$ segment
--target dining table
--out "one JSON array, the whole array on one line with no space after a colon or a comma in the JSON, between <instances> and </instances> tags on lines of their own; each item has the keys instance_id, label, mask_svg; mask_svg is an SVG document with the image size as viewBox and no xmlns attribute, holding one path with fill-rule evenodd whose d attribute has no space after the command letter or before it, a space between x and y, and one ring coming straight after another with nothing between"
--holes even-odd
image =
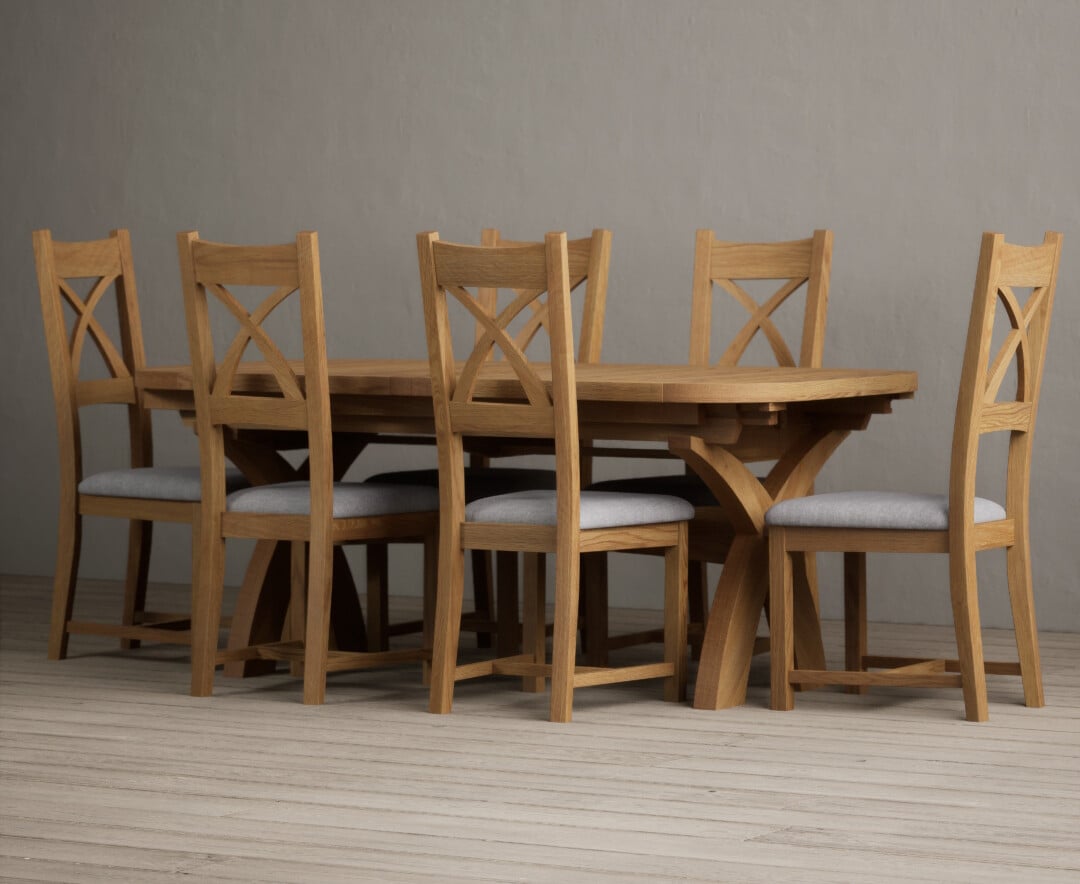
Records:
<instances>
[{"instance_id":1,"label":"dining table","mask_svg":"<svg viewBox=\"0 0 1080 884\"><path fill-rule=\"evenodd\" d=\"M693 693L695 709L723 709L745 703L751 662L769 585L764 514L774 502L811 493L820 470L849 433L867 428L872 415L890 413L893 400L912 397L918 386L914 371L852 368L726 367L657 364L602 363L577 365L576 376L580 438L596 454L603 454L603 443L658 443L702 478L724 509L735 532L711 602ZM347 469L368 443L431 441L434 431L430 371L427 359L330 359L329 386L337 473ZM240 590L230 628L229 645L243 646L282 628L288 596L288 554L269 541L259 541ZM266 432L233 433L226 448L230 458L254 482L283 481L303 474L279 453L286 447L303 447L268 428ZM191 414L194 408L190 365L151 366L137 371L135 382L147 407ZM336 567L332 617L339 646L348 646L360 608L347 568ZM492 362L482 370L476 396L502 400L522 398L521 386L506 362ZM797 623L797 646L824 668L815 595L811 589ZM275 378L266 363L246 362L236 374L235 388L249 394L276 394ZM760 478L751 465L771 464ZM302 378L304 364L294 361L291 368Z\"/></svg>"}]
</instances>

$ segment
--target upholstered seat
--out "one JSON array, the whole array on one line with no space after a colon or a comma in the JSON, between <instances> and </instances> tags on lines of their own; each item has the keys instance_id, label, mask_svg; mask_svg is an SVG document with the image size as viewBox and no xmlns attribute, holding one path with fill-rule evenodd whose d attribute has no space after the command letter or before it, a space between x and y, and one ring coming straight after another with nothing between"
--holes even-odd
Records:
<instances>
[{"instance_id":1,"label":"upholstered seat","mask_svg":"<svg viewBox=\"0 0 1080 884\"><path fill-rule=\"evenodd\" d=\"M692 473L666 475L655 475L605 480L591 484L588 490L638 494L647 494L675 496L684 500L696 507L719 506L718 501L700 477Z\"/></svg>"},{"instance_id":2,"label":"upholstered seat","mask_svg":"<svg viewBox=\"0 0 1080 884\"><path fill-rule=\"evenodd\" d=\"M876 491L854 491L818 494L779 502L767 511L765 519L767 525L795 527L941 531L947 529L949 524L948 495ZM976 497L974 501L974 522L978 524L1007 518L1005 509L994 501Z\"/></svg>"},{"instance_id":3,"label":"upholstered seat","mask_svg":"<svg viewBox=\"0 0 1080 884\"><path fill-rule=\"evenodd\" d=\"M358 518L398 513L436 511L439 505L438 491L430 487L395 484L353 483L333 483L333 519ZM310 515L311 492L309 482L295 481L248 488L230 494L226 500L226 511L238 513L260 513L282 515Z\"/></svg>"},{"instance_id":4,"label":"upholstered seat","mask_svg":"<svg viewBox=\"0 0 1080 884\"><path fill-rule=\"evenodd\" d=\"M187 467L150 467L104 471L87 477L78 484L79 494L95 496L197 502L201 499L201 475L199 466ZM246 487L248 483L239 469L227 468L225 479L227 492L232 492Z\"/></svg>"},{"instance_id":5,"label":"upholstered seat","mask_svg":"<svg viewBox=\"0 0 1080 884\"><path fill-rule=\"evenodd\" d=\"M553 470L530 468L470 467L465 470L465 494L467 502L502 494L535 489L554 489L556 485L555 474ZM397 471L378 474L368 478L365 482L376 484L390 484L421 485L437 489L439 480L438 469L419 469L421 470Z\"/></svg>"},{"instance_id":6,"label":"upholstered seat","mask_svg":"<svg viewBox=\"0 0 1080 884\"><path fill-rule=\"evenodd\" d=\"M691 519L694 514L693 506L677 497L661 495L629 494L610 492L585 491L580 493L580 529L585 530L673 522ZM466 522L541 525L556 525L556 492L548 490L531 490L486 498L469 503L465 509Z\"/></svg>"}]
</instances>

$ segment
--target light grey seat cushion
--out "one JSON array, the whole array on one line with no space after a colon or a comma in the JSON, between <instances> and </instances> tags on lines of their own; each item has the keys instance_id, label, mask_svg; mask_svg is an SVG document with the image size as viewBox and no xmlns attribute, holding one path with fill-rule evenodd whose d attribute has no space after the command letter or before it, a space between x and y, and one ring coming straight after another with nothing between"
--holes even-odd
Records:
<instances>
[{"instance_id":1,"label":"light grey seat cushion","mask_svg":"<svg viewBox=\"0 0 1080 884\"><path fill-rule=\"evenodd\" d=\"M413 512L425 512L437 510L439 505L437 490L424 486L349 482L333 484L333 518L353 518ZM297 481L253 487L230 494L226 501L228 512L285 515L310 515L310 488L307 482Z\"/></svg>"},{"instance_id":2,"label":"light grey seat cushion","mask_svg":"<svg viewBox=\"0 0 1080 884\"><path fill-rule=\"evenodd\" d=\"M857 491L818 494L783 501L768 509L765 519L767 525L794 527L824 527L899 530L944 530L948 528L948 496L942 495L896 492ZM974 498L974 521L978 524L1006 518L1005 509L995 502L982 498Z\"/></svg>"},{"instance_id":3,"label":"light grey seat cushion","mask_svg":"<svg viewBox=\"0 0 1080 884\"><path fill-rule=\"evenodd\" d=\"M152 467L114 470L97 473L83 479L78 486L79 493L86 495L194 502L201 500L201 475L199 466L191 467ZM237 468L227 467L225 476L226 491L230 492L246 487L248 483L241 472Z\"/></svg>"},{"instance_id":4,"label":"light grey seat cushion","mask_svg":"<svg viewBox=\"0 0 1080 884\"><path fill-rule=\"evenodd\" d=\"M503 467L467 467L465 471L465 490L466 502L501 494L525 490L544 489L555 489L555 471L546 469ZM426 485L437 488L439 480L438 469L413 470L388 472L369 477L366 482L377 483Z\"/></svg>"},{"instance_id":5,"label":"light grey seat cushion","mask_svg":"<svg viewBox=\"0 0 1080 884\"><path fill-rule=\"evenodd\" d=\"M585 491L580 494L580 526L582 530L680 521L691 519L694 514L694 506L677 497L660 495L624 494L612 492ZM484 498L468 504L465 509L466 521L538 525L556 525L556 492L551 490L531 490Z\"/></svg>"},{"instance_id":6,"label":"light grey seat cushion","mask_svg":"<svg viewBox=\"0 0 1080 884\"><path fill-rule=\"evenodd\" d=\"M675 496L687 501L696 507L719 506L719 502L699 476L692 473L661 475L614 479L593 483L588 490L643 494L661 494Z\"/></svg>"}]
</instances>

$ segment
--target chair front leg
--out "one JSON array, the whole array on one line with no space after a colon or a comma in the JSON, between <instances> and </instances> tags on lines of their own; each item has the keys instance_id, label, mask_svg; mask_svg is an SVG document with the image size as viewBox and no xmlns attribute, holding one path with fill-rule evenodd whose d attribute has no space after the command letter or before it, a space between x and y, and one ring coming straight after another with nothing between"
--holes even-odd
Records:
<instances>
[{"instance_id":1,"label":"chair front leg","mask_svg":"<svg viewBox=\"0 0 1080 884\"><path fill-rule=\"evenodd\" d=\"M129 524L128 553L125 580L124 608L122 618L123 625L128 626L136 624L145 610L150 552L153 529L153 522L143 520L131 520ZM123 650L138 648L141 644L138 639L122 638L120 643Z\"/></svg>"},{"instance_id":2,"label":"chair front leg","mask_svg":"<svg viewBox=\"0 0 1080 884\"><path fill-rule=\"evenodd\" d=\"M522 627L519 621L518 586L518 553L514 551L499 551L495 553L497 598L496 603L496 657L510 656L517 653L522 643ZM526 556L526 570L529 561ZM526 572L525 580L530 579Z\"/></svg>"},{"instance_id":3,"label":"chair front leg","mask_svg":"<svg viewBox=\"0 0 1080 884\"><path fill-rule=\"evenodd\" d=\"M789 679L794 665L793 590L793 577L791 559L787 546L786 530L779 528L771 528L768 537L770 617L770 642L771 708L775 710L792 710L794 703L794 693Z\"/></svg>"},{"instance_id":4,"label":"chair front leg","mask_svg":"<svg viewBox=\"0 0 1080 884\"><path fill-rule=\"evenodd\" d=\"M845 642L845 669L854 672L864 671L864 659L867 653L866 584L867 577L866 566L867 557L865 552L845 552L843 561L844 579L844 620ZM864 685L850 685L845 688L846 692L856 694L865 694L869 688Z\"/></svg>"},{"instance_id":5,"label":"chair front leg","mask_svg":"<svg viewBox=\"0 0 1080 884\"><path fill-rule=\"evenodd\" d=\"M388 649L389 620L388 611L389 594L388 579L388 543L370 542L365 545L366 585L366 603L367 650L372 651L383 651Z\"/></svg>"},{"instance_id":6,"label":"chair front leg","mask_svg":"<svg viewBox=\"0 0 1080 884\"><path fill-rule=\"evenodd\" d=\"M686 697L688 588L688 558L687 545L688 529L685 522L679 526L677 545L665 551L665 601L664 630L665 662L673 664L674 672L665 682L665 700L682 703Z\"/></svg>"},{"instance_id":7,"label":"chair front leg","mask_svg":"<svg viewBox=\"0 0 1080 884\"><path fill-rule=\"evenodd\" d=\"M534 663L542 664L546 662L546 556L542 553L525 553L524 557L523 600L523 653L532 655ZM522 691L536 693L544 692L546 679L542 676L524 676L522 680Z\"/></svg>"}]
</instances>

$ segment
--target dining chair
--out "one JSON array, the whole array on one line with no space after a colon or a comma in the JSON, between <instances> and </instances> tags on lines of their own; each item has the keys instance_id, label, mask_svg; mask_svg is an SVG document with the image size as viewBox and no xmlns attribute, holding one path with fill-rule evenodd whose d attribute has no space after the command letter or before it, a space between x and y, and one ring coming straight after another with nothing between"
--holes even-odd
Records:
<instances>
[{"instance_id":1,"label":"dining chair","mask_svg":"<svg viewBox=\"0 0 1080 884\"><path fill-rule=\"evenodd\" d=\"M719 240L713 230L701 229L696 232L692 289L689 361L690 365L730 367L745 364L746 353L757 335L765 337L776 365L783 367L819 367L822 363L829 289L833 239L831 230L816 229L810 238L788 242L744 243ZM697 474L686 468L682 474L656 475L611 479L591 484L593 490L679 495L696 507L689 534L689 630L696 657L699 651L708 612L707 563L723 564L734 535L729 519L717 499ZM601 555L586 559L585 602L587 626L585 640L589 662L604 666L611 650L660 639L662 633L656 629L621 635L609 635L608 622L607 560ZM710 350L714 333L713 309L717 287L732 297L749 315L717 358ZM776 312L802 288L804 292L798 361L774 320ZM804 562L809 573L799 572L800 602L814 604L813 560ZM747 281L776 281L782 284L761 302L744 287Z\"/></svg>"},{"instance_id":2,"label":"dining chair","mask_svg":"<svg viewBox=\"0 0 1080 884\"><path fill-rule=\"evenodd\" d=\"M153 612L145 609L153 521L193 523L201 494L199 467L154 467L151 416L133 379L145 358L129 231L120 228L101 240L74 242L55 241L48 229L33 232L33 244L57 421L60 492L56 561L48 652L49 659L63 659L67 654L70 634L90 634L120 637L123 649L137 647L142 640L190 644L190 613ZM84 514L129 520L128 548L123 605L119 624L73 619ZM128 466L84 475L81 411L85 406L125 405L129 444ZM81 380L88 340L100 356L105 377ZM110 335L105 303L115 303L117 336ZM225 477L232 489L245 484L239 471L230 468ZM65 304L75 316L70 330Z\"/></svg>"},{"instance_id":3,"label":"dining chair","mask_svg":"<svg viewBox=\"0 0 1080 884\"><path fill-rule=\"evenodd\" d=\"M665 698L674 701L685 696L685 601L687 521L694 509L682 499L668 496L582 492L567 239L564 233L548 233L543 244L508 247L467 246L440 242L437 233L418 234L419 263L432 382L440 476L440 554L430 702L431 712L449 713L456 681L491 674L522 676L526 690L541 690L545 679L551 680L550 719L562 723L571 720L574 688L657 677L665 679ZM648 547L665 550L665 645L663 662L616 668L580 668L576 666L579 572L580 557L584 552ZM477 662L458 663L465 550L517 550L537 559L545 553L555 553L554 629L551 662L547 663L544 590L537 567L527 567L523 623L524 653ZM466 501L465 438L474 436L554 440L557 488L513 492ZM546 307L551 386L509 331L515 320L539 301ZM455 364L450 321L450 303L468 313L485 328L464 362ZM515 296L507 307L491 312L469 288L513 289ZM492 388L484 381L493 348L502 351L510 381Z\"/></svg>"},{"instance_id":4,"label":"dining chair","mask_svg":"<svg viewBox=\"0 0 1080 884\"><path fill-rule=\"evenodd\" d=\"M212 693L215 666L229 661L257 659L303 663L303 701L309 704L324 703L327 672L429 660L431 611L434 589L438 494L429 487L335 481L322 292L317 237L312 231L298 234L294 243L268 246L245 246L204 242L195 231L177 234L191 357L203 485L198 524L200 557L192 635L192 695L204 696ZM422 647L371 652L328 649L334 545L344 543L388 540L424 543L424 592L428 614ZM293 593L290 622L298 638L218 651L217 640L222 604L225 540L240 537L290 542ZM224 477L225 433L245 429L307 433L309 481L280 482L227 493ZM302 373L298 373L266 326L271 313L287 302L298 309L302 344ZM242 358L251 343L269 366L276 382L267 388L245 389ZM236 331L220 359L215 349L210 306ZM251 291L243 297L258 304L249 312L238 293Z\"/></svg>"},{"instance_id":5,"label":"dining chair","mask_svg":"<svg viewBox=\"0 0 1080 884\"><path fill-rule=\"evenodd\" d=\"M986 673L1021 675L1026 705L1044 705L1030 566L1029 507L1032 442L1062 241L1060 233L1048 232L1040 246L1025 247L1007 243L1001 234L983 233L955 416L948 495L885 491L824 493L780 502L767 511L771 612L771 706L781 711L793 708L792 685L846 685L858 692L872 685L961 687L968 721L988 720ZM940 553L949 555L950 590L958 655L956 660L868 656L865 617L867 552ZM792 563L798 556L817 551L844 552L845 671L797 668L793 655ZM1019 662L984 661L977 590L976 551L1006 549L1008 583ZM1009 432L1005 505L975 495L980 439L985 433ZM997 306L1000 300L1011 326L1000 348L992 347ZM1014 289L1033 289L1023 304ZM1016 378L1015 394L1009 394L1009 376Z\"/></svg>"},{"instance_id":6,"label":"dining chair","mask_svg":"<svg viewBox=\"0 0 1080 884\"><path fill-rule=\"evenodd\" d=\"M498 653L511 654L522 641L518 601L520 572L517 552L473 550L471 558L475 611L464 617L463 628L477 633L479 647L490 647L493 632ZM612 235L610 230L596 228L588 237L567 241L571 292L585 287L578 336L577 361L590 365L600 362ZM469 460L465 474L466 501L513 491L555 488L555 471L546 468L494 466L492 460L550 451L548 443L484 439L469 440ZM386 647L391 636L417 631L421 625L418 621L390 624L388 616L388 562L386 545L368 545L368 640L370 648ZM439 480L438 468L386 472L373 475L368 481L431 485L437 489ZM529 320L515 330L515 343L525 351L548 322L547 305L534 302ZM497 228L484 228L481 235L481 246L512 248L537 244L505 238ZM483 286L477 288L477 301L488 315L494 317L498 301L498 288ZM581 458L583 485L591 479L591 458ZM482 322L475 321L475 335L478 344L486 330ZM488 358L499 360L502 354L493 348Z\"/></svg>"}]
</instances>

